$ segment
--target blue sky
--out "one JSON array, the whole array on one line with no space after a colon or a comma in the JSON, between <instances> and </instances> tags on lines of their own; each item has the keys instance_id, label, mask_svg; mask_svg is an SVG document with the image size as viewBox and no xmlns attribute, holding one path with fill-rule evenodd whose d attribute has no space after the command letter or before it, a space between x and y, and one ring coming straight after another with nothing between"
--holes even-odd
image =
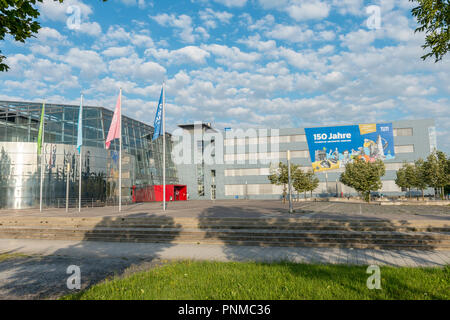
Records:
<instances>
[{"instance_id":1,"label":"blue sky","mask_svg":"<svg viewBox=\"0 0 450 320\"><path fill-rule=\"evenodd\" d=\"M390 1L338 0L181 0L177 1L111 0L105 3L92 0L66 0L63 5L46 0L40 7L42 28L37 37L24 44L16 43L10 38L0 44L2 52L8 56L9 72L0 74L0 99L43 101L78 104L81 91L85 96L86 104L113 108L120 87L124 89L123 110L128 115L152 125L162 81L167 82L167 130L174 130L177 124L196 121L212 122L216 127L290 127L379 122L403 119L435 118L437 126L438 148L450 153L450 98L450 57L436 64L432 60L422 62L424 34L413 34L416 24L409 11L415 4L405 0ZM366 11L370 5L380 9L380 26L376 25L376 13ZM80 14L79 26L69 29L68 25L74 25L74 13L78 7Z\"/></svg>"}]
</instances>

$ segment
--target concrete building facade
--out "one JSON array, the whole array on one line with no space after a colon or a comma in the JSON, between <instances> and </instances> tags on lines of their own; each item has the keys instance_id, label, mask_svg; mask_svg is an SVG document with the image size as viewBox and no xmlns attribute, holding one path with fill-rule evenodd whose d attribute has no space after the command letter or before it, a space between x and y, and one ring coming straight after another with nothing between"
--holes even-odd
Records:
<instances>
[{"instance_id":1,"label":"concrete building facade","mask_svg":"<svg viewBox=\"0 0 450 320\"><path fill-rule=\"evenodd\" d=\"M287 163L286 154L290 150L292 163L299 165L304 170L312 169L308 145L304 128L281 129L253 129L245 131L228 129L224 131L216 130L209 124L181 125L182 135L174 136L175 150L179 149L183 140L187 151L190 147L192 151L190 155L185 154L184 161L176 160L181 156L174 154L180 182L187 185L190 199L278 199L282 196L282 186L271 185L268 178L272 168L277 167L279 162ZM396 172L405 162L412 163L420 158L425 159L436 146L435 122L431 118L421 120L405 120L392 122L395 148L395 159L385 160L386 174L382 177L383 187L379 192L386 195L402 195L402 190L395 184ZM313 192L314 196L354 195L355 191L339 182L339 178L344 168L315 173L320 180L319 187Z\"/></svg>"}]
</instances>

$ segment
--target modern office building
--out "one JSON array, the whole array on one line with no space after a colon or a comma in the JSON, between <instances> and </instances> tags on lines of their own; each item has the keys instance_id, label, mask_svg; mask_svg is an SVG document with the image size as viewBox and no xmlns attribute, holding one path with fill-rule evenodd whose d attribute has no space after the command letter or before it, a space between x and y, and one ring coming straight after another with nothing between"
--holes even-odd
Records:
<instances>
[{"instance_id":1,"label":"modern office building","mask_svg":"<svg viewBox=\"0 0 450 320\"><path fill-rule=\"evenodd\" d=\"M44 149L42 157L37 155L37 142L42 103L0 101L0 208L12 208L16 209L39 207L40 189L41 157L44 161L43 206L63 206L65 202L67 181L69 184L69 195L73 202L78 200L79 169L79 156L76 149L79 106L47 104L45 111ZM117 201L119 192L118 187L118 160L119 140L113 141L109 150L105 150L105 141L114 111L100 107L84 106L83 111L83 131L82 180L82 201L93 204L98 202ZM139 121L123 116L122 201L131 201L131 186L162 185L162 138L152 142L153 128ZM167 133L166 146L166 184L178 184L176 168L171 159L172 141Z\"/></svg>"},{"instance_id":2,"label":"modern office building","mask_svg":"<svg viewBox=\"0 0 450 320\"><path fill-rule=\"evenodd\" d=\"M287 151L290 151L292 163L297 164L304 170L312 169L312 165L307 135L304 128L284 129L268 129L234 130L230 127L224 131L216 130L209 124L179 125L183 131L182 135L174 135L175 150L182 149L176 146L184 141L184 149L191 150L190 154L174 153L180 181L187 186L190 199L279 199L282 194L282 186L270 184L268 177L272 169L278 166L279 161L286 163ZM411 163L420 158L426 158L436 146L435 120L427 119L423 120L414 120L396 121L378 127L390 130L394 146L389 147L395 157L386 154L383 158L387 173L382 177L383 187L379 192L386 195L400 195L403 191L395 184L396 172L405 162ZM357 194L354 190L339 182L340 175L344 170L344 165L325 171L315 172L320 181L318 188L314 192L314 196L328 196ZM377 150L377 144L372 142L366 149ZM377 142L386 148L387 144L380 137ZM360 129L369 126L377 127L373 125L360 125ZM324 154L324 159L331 164L326 158L333 159ZM315 156L320 156L321 151L317 150ZM351 152L358 154L355 150Z\"/></svg>"},{"instance_id":3,"label":"modern office building","mask_svg":"<svg viewBox=\"0 0 450 320\"><path fill-rule=\"evenodd\" d=\"M189 199L279 199L282 195L282 186L270 184L268 176L280 161L286 163L289 149L292 163L297 164L304 170L311 170L314 164L320 182L314 196L327 196L355 194L353 190L339 183L340 174L344 171L345 155L349 154L368 157L381 152L386 168L381 194L398 195L402 192L395 184L396 171L405 163L426 157L437 146L434 119L395 121L391 123L353 126L368 138L372 129L375 137L364 141L364 148L325 152L315 149L310 155L311 136L307 133L316 128L299 128L287 129L265 128L237 130L230 129L218 130L208 123L184 124L172 135L166 133L166 184L171 186L173 200L180 200L187 195ZM68 181L70 201L76 202L78 198L79 174L79 157L76 147L79 106L46 104L43 157L37 156L37 143L41 109L41 103L0 101L0 208L30 208L39 206L41 159L44 169L43 197L45 206L64 206ZM113 142L109 151L104 148L105 141L113 114L111 110L100 107L85 106L83 114L82 198L87 203L115 203L118 198L118 140ZM140 199L157 200L162 197L147 194L162 190L162 138L152 142L153 127L124 116L123 121L122 195L123 201L132 201L132 190L135 185ZM338 137L347 137L347 133L330 126L321 129L329 129ZM377 135L378 129L391 131L391 140ZM322 135L312 134L320 140ZM319 168L318 163L326 167Z\"/></svg>"}]
</instances>

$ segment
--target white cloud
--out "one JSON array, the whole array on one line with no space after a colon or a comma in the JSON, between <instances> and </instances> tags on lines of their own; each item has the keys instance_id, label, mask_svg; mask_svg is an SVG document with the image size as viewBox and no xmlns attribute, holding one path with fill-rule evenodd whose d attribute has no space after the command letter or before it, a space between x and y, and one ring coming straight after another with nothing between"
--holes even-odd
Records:
<instances>
[{"instance_id":1,"label":"white cloud","mask_svg":"<svg viewBox=\"0 0 450 320\"><path fill-rule=\"evenodd\" d=\"M182 41L189 43L195 42L197 36L193 34L192 18L190 16L183 14L177 17L173 14L169 15L165 13L155 16L149 16L155 21L162 26L170 26L179 29L179 33L178 34Z\"/></svg>"},{"instance_id":2,"label":"white cloud","mask_svg":"<svg viewBox=\"0 0 450 320\"><path fill-rule=\"evenodd\" d=\"M364 14L363 6L364 2L363 0L333 0L332 3L333 7L337 8L338 13L342 15L352 14L353 15L360 16Z\"/></svg>"},{"instance_id":3,"label":"white cloud","mask_svg":"<svg viewBox=\"0 0 450 320\"><path fill-rule=\"evenodd\" d=\"M242 52L239 48L235 47L230 47L222 45L212 44L214 45L206 45L201 48L213 54L216 58L216 62L223 65L227 66L233 69L251 68L254 62L260 59L260 54L252 52L253 53L248 53Z\"/></svg>"},{"instance_id":4,"label":"white cloud","mask_svg":"<svg viewBox=\"0 0 450 320\"><path fill-rule=\"evenodd\" d=\"M199 14L200 19L203 21L205 26L209 28L216 28L217 26L217 22L223 23L224 24L228 24L233 16L234 15L230 13L225 11L221 12L219 11L215 11L210 8L208 8L200 11Z\"/></svg>"},{"instance_id":5,"label":"white cloud","mask_svg":"<svg viewBox=\"0 0 450 320\"><path fill-rule=\"evenodd\" d=\"M289 1L290 0L276 0L278 1L270 0L258 0L259 4L265 9L271 9L285 7L288 5Z\"/></svg>"},{"instance_id":6,"label":"white cloud","mask_svg":"<svg viewBox=\"0 0 450 320\"><path fill-rule=\"evenodd\" d=\"M309 29L304 30L298 26L282 25L278 24L270 31L268 31L264 34L267 36L275 39L282 40L295 43L298 42L304 42L310 40L314 36L314 32Z\"/></svg>"},{"instance_id":7,"label":"white cloud","mask_svg":"<svg viewBox=\"0 0 450 320\"><path fill-rule=\"evenodd\" d=\"M107 32L100 39L98 43L105 47L117 46L122 43L132 44L137 47L150 48L154 47L154 43L152 38L148 35L147 35L145 30L139 31L128 32L122 27L115 25L109 27Z\"/></svg>"},{"instance_id":8,"label":"white cloud","mask_svg":"<svg viewBox=\"0 0 450 320\"><path fill-rule=\"evenodd\" d=\"M123 57L113 60L109 61L109 70L117 76L124 77L127 79L136 80L150 81L150 80L154 81L163 80L166 73L166 69L157 63L152 61L146 61L140 58L135 54L134 54L129 57Z\"/></svg>"},{"instance_id":9,"label":"white cloud","mask_svg":"<svg viewBox=\"0 0 450 320\"><path fill-rule=\"evenodd\" d=\"M261 42L261 38L259 34L253 36L251 36L246 39L241 39L236 42L241 43L242 43L246 45L250 48L255 49L259 51L265 51L272 50L276 49L276 43L274 40L262 41Z\"/></svg>"},{"instance_id":10,"label":"white cloud","mask_svg":"<svg viewBox=\"0 0 450 320\"><path fill-rule=\"evenodd\" d=\"M38 31L37 38L40 42L41 42L45 43L52 40L55 40L61 43L62 42L66 42L67 38L67 37L62 35L60 32L55 29L47 27L43 27Z\"/></svg>"},{"instance_id":11,"label":"white cloud","mask_svg":"<svg viewBox=\"0 0 450 320\"><path fill-rule=\"evenodd\" d=\"M338 38L341 40L341 45L348 48L353 51L362 50L369 48L372 43L375 39L376 35L375 31L369 31L362 29L357 30L359 31L350 32L344 35L342 35Z\"/></svg>"},{"instance_id":12,"label":"white cloud","mask_svg":"<svg viewBox=\"0 0 450 320\"><path fill-rule=\"evenodd\" d=\"M289 14L290 18L291 17L297 21L311 20L318 19L323 19L328 17L330 11L330 7L327 3L316 0L311 1L310 0L306 1L302 1L298 4L293 4L284 10Z\"/></svg>"},{"instance_id":13,"label":"white cloud","mask_svg":"<svg viewBox=\"0 0 450 320\"><path fill-rule=\"evenodd\" d=\"M79 0L67 0L62 3L58 1L48 0L43 0L43 2L37 4L42 18L46 20L65 22L70 15L71 14L67 14L67 11L70 6L76 7L80 9L81 17L82 22L88 18L93 12L92 8L88 5L86 5L83 1Z\"/></svg>"},{"instance_id":14,"label":"white cloud","mask_svg":"<svg viewBox=\"0 0 450 320\"><path fill-rule=\"evenodd\" d=\"M99 36L102 32L101 26L96 22L86 22L80 24L80 28L73 31L76 32L81 32L87 34L91 36L95 36L95 37Z\"/></svg>"},{"instance_id":15,"label":"white cloud","mask_svg":"<svg viewBox=\"0 0 450 320\"><path fill-rule=\"evenodd\" d=\"M224 5L228 7L242 7L246 5L247 1L248 0L213 0L216 2Z\"/></svg>"},{"instance_id":16,"label":"white cloud","mask_svg":"<svg viewBox=\"0 0 450 320\"><path fill-rule=\"evenodd\" d=\"M166 60L170 64L182 64L187 63L204 64L206 63L206 59L210 56L209 52L201 48L194 46L188 46L172 51L165 49L150 49L146 50L145 54L152 56L159 60Z\"/></svg>"},{"instance_id":17,"label":"white cloud","mask_svg":"<svg viewBox=\"0 0 450 320\"><path fill-rule=\"evenodd\" d=\"M129 46L126 46L122 47L110 47L103 51L102 54L109 57L122 57L131 55L134 51L133 47Z\"/></svg>"},{"instance_id":18,"label":"white cloud","mask_svg":"<svg viewBox=\"0 0 450 320\"><path fill-rule=\"evenodd\" d=\"M135 33L131 35L130 38L131 43L139 47L149 48L154 47L154 43L151 37L147 35L143 34L137 34Z\"/></svg>"},{"instance_id":19,"label":"white cloud","mask_svg":"<svg viewBox=\"0 0 450 320\"><path fill-rule=\"evenodd\" d=\"M80 74L85 77L90 78L97 76L107 71L106 66L103 60L100 55L96 52L91 50L81 50L77 48L71 48L67 54L61 57L61 59L72 67L80 69L81 73Z\"/></svg>"},{"instance_id":20,"label":"white cloud","mask_svg":"<svg viewBox=\"0 0 450 320\"><path fill-rule=\"evenodd\" d=\"M143 9L147 7L147 4L145 0L119 0L119 1L128 6L137 6L141 9Z\"/></svg>"},{"instance_id":21,"label":"white cloud","mask_svg":"<svg viewBox=\"0 0 450 320\"><path fill-rule=\"evenodd\" d=\"M262 31L271 29L275 22L275 19L273 15L271 15L269 14L258 20L247 28L251 31L258 30Z\"/></svg>"}]
</instances>

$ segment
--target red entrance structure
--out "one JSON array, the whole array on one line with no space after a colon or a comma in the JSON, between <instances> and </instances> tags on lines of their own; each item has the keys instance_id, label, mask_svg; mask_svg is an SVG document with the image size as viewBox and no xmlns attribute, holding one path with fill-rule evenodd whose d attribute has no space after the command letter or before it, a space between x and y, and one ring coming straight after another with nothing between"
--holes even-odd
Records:
<instances>
[{"instance_id":1,"label":"red entrance structure","mask_svg":"<svg viewBox=\"0 0 450 320\"><path fill-rule=\"evenodd\" d=\"M134 203L143 202L163 202L163 185L153 185L151 186L132 186L132 199ZM187 186L183 185L166 185L166 201L187 201Z\"/></svg>"}]
</instances>

